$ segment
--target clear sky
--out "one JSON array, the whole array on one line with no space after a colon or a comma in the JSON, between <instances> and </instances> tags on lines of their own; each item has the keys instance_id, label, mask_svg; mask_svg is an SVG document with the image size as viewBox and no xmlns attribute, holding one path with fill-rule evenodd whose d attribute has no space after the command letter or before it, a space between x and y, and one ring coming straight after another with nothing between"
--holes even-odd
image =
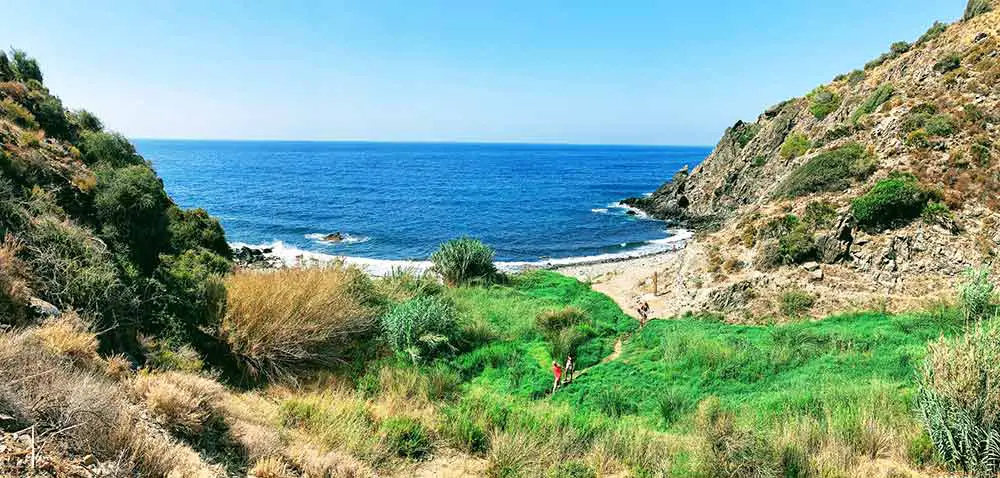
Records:
<instances>
[{"instance_id":1,"label":"clear sky","mask_svg":"<svg viewBox=\"0 0 1000 478\"><path fill-rule=\"evenodd\" d=\"M0 41L25 50L39 59L48 85L69 107L85 107L103 118L107 126L131 137L195 138L557 142L639 144L714 144L724 129L738 119L752 119L768 106L808 90L881 54L893 40L914 40L936 20L951 21L959 17L967 0L744 0L608 1L362 0L348 2L52 1L0 0Z\"/></svg>"}]
</instances>

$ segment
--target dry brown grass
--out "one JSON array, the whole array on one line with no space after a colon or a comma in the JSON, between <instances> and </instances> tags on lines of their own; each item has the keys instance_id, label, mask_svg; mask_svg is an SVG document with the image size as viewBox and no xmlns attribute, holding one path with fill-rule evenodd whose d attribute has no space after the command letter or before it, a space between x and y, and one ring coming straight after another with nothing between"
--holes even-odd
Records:
<instances>
[{"instance_id":1,"label":"dry brown grass","mask_svg":"<svg viewBox=\"0 0 1000 478\"><path fill-rule=\"evenodd\" d=\"M376 476L375 472L369 467L351 456L339 451L323 451L318 447L305 441L299 441L289 448L287 454L294 464L303 471L303 476L311 478L366 478Z\"/></svg>"},{"instance_id":2,"label":"dry brown grass","mask_svg":"<svg viewBox=\"0 0 1000 478\"><path fill-rule=\"evenodd\" d=\"M250 377L272 379L293 379L309 368L332 365L345 357L358 339L366 335L374 327L375 311L367 305L371 284L360 270L340 264L325 267L300 268L266 272L244 272L235 274L227 280L228 304L222 327L224 336L240 359Z\"/></svg>"},{"instance_id":3,"label":"dry brown grass","mask_svg":"<svg viewBox=\"0 0 1000 478\"><path fill-rule=\"evenodd\" d=\"M46 320L42 325L31 332L32 336L38 339L47 350L56 355L67 357L79 364L86 364L91 365L101 362L97 352L98 341L95 334L89 331L86 325L74 312L62 313L59 317Z\"/></svg>"},{"instance_id":4,"label":"dry brown grass","mask_svg":"<svg viewBox=\"0 0 1000 478\"><path fill-rule=\"evenodd\" d=\"M158 421L173 432L188 436L193 436L203 432L210 421L218 417L217 404L222 398L225 392L224 388L217 382L191 374L170 371L156 374L139 374L133 384L133 390L136 396L149 410Z\"/></svg>"},{"instance_id":5,"label":"dry brown grass","mask_svg":"<svg viewBox=\"0 0 1000 478\"><path fill-rule=\"evenodd\" d=\"M294 478L296 476L290 467L286 463L282 457L271 456L257 460L248 473L250 477L257 478Z\"/></svg>"}]
</instances>

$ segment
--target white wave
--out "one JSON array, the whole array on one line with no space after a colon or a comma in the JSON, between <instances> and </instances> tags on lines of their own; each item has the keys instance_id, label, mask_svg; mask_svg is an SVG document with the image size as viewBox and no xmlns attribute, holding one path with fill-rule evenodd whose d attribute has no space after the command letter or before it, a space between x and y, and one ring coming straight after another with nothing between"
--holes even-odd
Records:
<instances>
[{"instance_id":1,"label":"white wave","mask_svg":"<svg viewBox=\"0 0 1000 478\"><path fill-rule=\"evenodd\" d=\"M640 209L627 205L621 202L616 202L608 205L609 208L624 209L624 210L633 212L633 216L644 219L652 219L648 214Z\"/></svg>"},{"instance_id":2,"label":"white wave","mask_svg":"<svg viewBox=\"0 0 1000 478\"><path fill-rule=\"evenodd\" d=\"M384 276L396 269L407 269L417 273L425 271L431 267L431 261L377 259L351 256L336 255L313 252L286 245L281 241L276 241L269 244L259 244L231 243L232 248L248 247L256 249L271 249L265 256L277 258L285 267L293 267L325 264L338 261L357 266L371 276ZM668 230L671 235L665 238L647 241L641 246L622 252L534 261L500 261L495 263L498 269L505 272L516 272L528 269L545 269L620 261L639 258L682 249L693 236L692 232L684 229Z\"/></svg>"},{"instance_id":3,"label":"white wave","mask_svg":"<svg viewBox=\"0 0 1000 478\"><path fill-rule=\"evenodd\" d=\"M342 233L342 239L339 241L332 241L325 239L330 233L311 233L304 236L306 238L322 244L350 244L363 243L369 241L371 237L365 236L357 236L347 233Z\"/></svg>"},{"instance_id":4,"label":"white wave","mask_svg":"<svg viewBox=\"0 0 1000 478\"><path fill-rule=\"evenodd\" d=\"M606 208L594 208L590 210L593 213L607 213L610 211Z\"/></svg>"}]
</instances>

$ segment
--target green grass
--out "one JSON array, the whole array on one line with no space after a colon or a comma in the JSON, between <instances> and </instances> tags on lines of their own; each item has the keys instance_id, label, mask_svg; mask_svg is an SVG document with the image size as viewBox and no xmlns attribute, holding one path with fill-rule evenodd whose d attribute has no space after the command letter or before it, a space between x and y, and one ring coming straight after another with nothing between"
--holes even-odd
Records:
<instances>
[{"instance_id":1,"label":"green grass","mask_svg":"<svg viewBox=\"0 0 1000 478\"><path fill-rule=\"evenodd\" d=\"M724 406L739 411L739 418L756 427L768 427L788 416L806 416L825 421L828 412L846 413L874 395L885 392L891 397L893 408L906 416L911 404L916 366L924 355L926 343L942 334L950 335L960 330L961 320L956 314L937 316L918 314L895 316L867 313L831 317L821 321L769 326L740 326L693 318L652 322L626 344L621 359L594 367L556 397L579 410L600 413L606 406L608 389L627 394L636 410L653 427L664 427L663 408L668 406L676 417L665 427L685 429L691 426L689 405L711 395L719 397Z\"/></svg>"}]
</instances>

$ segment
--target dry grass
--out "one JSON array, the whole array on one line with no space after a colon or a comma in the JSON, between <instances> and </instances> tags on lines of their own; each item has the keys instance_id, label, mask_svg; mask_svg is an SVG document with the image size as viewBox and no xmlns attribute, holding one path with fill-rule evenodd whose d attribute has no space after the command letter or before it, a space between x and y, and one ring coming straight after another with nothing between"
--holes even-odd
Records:
<instances>
[{"instance_id":1,"label":"dry grass","mask_svg":"<svg viewBox=\"0 0 1000 478\"><path fill-rule=\"evenodd\" d=\"M46 320L41 326L31 332L32 336L38 339L47 350L56 355L67 357L79 364L95 364L101 362L97 352L98 341L95 334L89 331L84 323L74 312L62 313L59 317Z\"/></svg>"},{"instance_id":2,"label":"dry grass","mask_svg":"<svg viewBox=\"0 0 1000 478\"><path fill-rule=\"evenodd\" d=\"M361 271L340 264L324 267L288 269L269 272L244 272L235 274L227 280L228 302L222 328L224 336L240 359L248 375L255 378L278 379L293 379L308 368L331 365L344 358L356 342L374 327L375 311L367 305L371 286Z\"/></svg>"},{"instance_id":3,"label":"dry grass","mask_svg":"<svg viewBox=\"0 0 1000 478\"><path fill-rule=\"evenodd\" d=\"M155 374L140 374L133 383L133 391L136 396L162 425L174 432L187 436L193 436L203 432L212 420L218 418L217 404L222 398L225 391L221 385L214 381L191 374L173 371Z\"/></svg>"},{"instance_id":4,"label":"dry grass","mask_svg":"<svg viewBox=\"0 0 1000 478\"><path fill-rule=\"evenodd\" d=\"M39 448L56 447L62 450L70 450L79 455L91 454L103 462L116 462L123 470L130 470L142 476L184 477L206 477L221 476L220 468L205 464L195 451L168 438L163 431L144 421L137 409L130 404L127 394L114 382L84 366L67 360L42 341L60 336L67 330L48 325L39 329L28 329L20 332L0 334L0 413L13 417L20 428L35 426ZM96 351L73 346L69 349L88 356ZM81 341L68 341L77 344Z\"/></svg>"},{"instance_id":5,"label":"dry grass","mask_svg":"<svg viewBox=\"0 0 1000 478\"><path fill-rule=\"evenodd\" d=\"M249 472L249 476L255 478L295 478L295 475L290 467L285 462L283 458L271 456L256 461L256 462Z\"/></svg>"}]
</instances>

